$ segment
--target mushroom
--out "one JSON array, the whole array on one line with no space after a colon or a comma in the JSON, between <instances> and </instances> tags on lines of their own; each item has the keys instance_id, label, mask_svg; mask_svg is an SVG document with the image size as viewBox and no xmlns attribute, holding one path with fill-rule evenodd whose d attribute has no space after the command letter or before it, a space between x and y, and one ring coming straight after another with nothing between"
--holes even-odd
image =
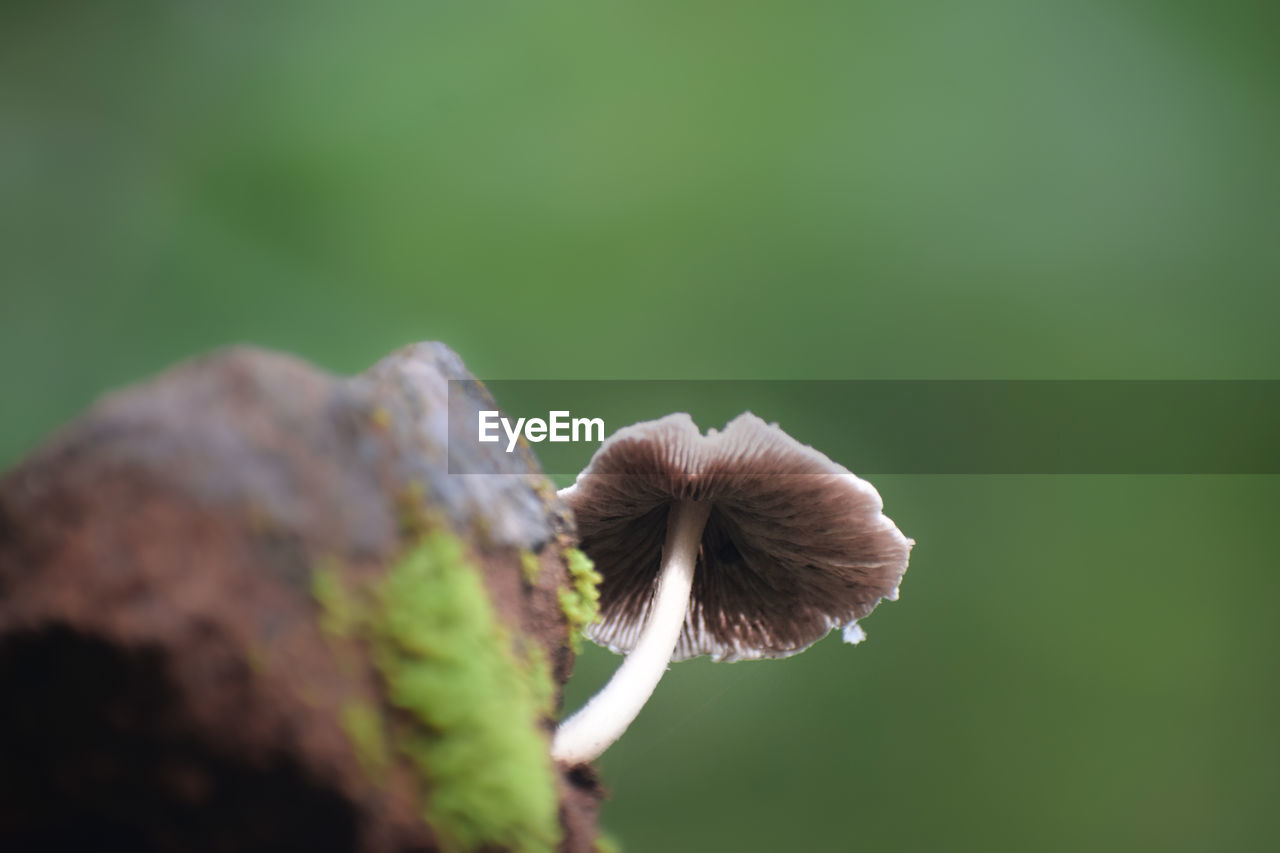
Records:
<instances>
[{"instance_id":1,"label":"mushroom","mask_svg":"<svg viewBox=\"0 0 1280 853\"><path fill-rule=\"evenodd\" d=\"M788 657L805 649L839 626L846 642L857 643L866 637L857 623L883 599L895 600L913 543L882 512L882 499L873 487L821 453L747 412L703 436L688 414L678 414L620 429L602 444L574 484L559 493L575 514L581 545L601 574L601 621L588 627L587 637L627 657L606 686L558 728L552 746L553 758L572 765L592 761L621 736L646 702L670 662L705 654L717 661Z\"/></svg>"}]
</instances>

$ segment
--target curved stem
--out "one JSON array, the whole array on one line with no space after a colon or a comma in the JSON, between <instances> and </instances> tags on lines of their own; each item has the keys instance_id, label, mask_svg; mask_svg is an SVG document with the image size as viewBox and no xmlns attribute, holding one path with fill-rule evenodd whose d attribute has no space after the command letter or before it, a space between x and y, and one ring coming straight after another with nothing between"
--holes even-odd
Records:
<instances>
[{"instance_id":1,"label":"curved stem","mask_svg":"<svg viewBox=\"0 0 1280 853\"><path fill-rule=\"evenodd\" d=\"M671 506L667 522L667 533L657 585L647 618L634 647L608 683L582 708L558 727L552 746L552 758L569 764L581 764L595 759L622 735L647 701L666 669L679 638L686 616L701 537L710 511L710 503L684 501Z\"/></svg>"}]
</instances>

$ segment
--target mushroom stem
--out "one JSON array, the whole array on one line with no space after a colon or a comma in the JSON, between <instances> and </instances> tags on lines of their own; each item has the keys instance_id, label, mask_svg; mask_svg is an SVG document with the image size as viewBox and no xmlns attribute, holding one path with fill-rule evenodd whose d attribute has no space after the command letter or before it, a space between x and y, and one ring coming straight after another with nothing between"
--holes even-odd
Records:
<instances>
[{"instance_id":1,"label":"mushroom stem","mask_svg":"<svg viewBox=\"0 0 1280 853\"><path fill-rule=\"evenodd\" d=\"M551 749L554 760L574 765L594 760L622 735L647 701L667 668L684 625L702 533L710 512L710 503L687 500L672 505L668 515L667 532L656 588L645 623L632 650L607 684L583 707L558 727Z\"/></svg>"}]
</instances>

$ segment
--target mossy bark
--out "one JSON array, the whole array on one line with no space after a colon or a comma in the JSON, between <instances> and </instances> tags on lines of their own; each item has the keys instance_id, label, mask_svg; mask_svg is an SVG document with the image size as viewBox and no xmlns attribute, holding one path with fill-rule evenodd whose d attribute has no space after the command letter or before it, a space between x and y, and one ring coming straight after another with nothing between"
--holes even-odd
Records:
<instances>
[{"instance_id":1,"label":"mossy bark","mask_svg":"<svg viewBox=\"0 0 1280 853\"><path fill-rule=\"evenodd\" d=\"M330 850L591 850L599 792L581 771L569 776L546 752L561 687L572 666L571 640L592 615L591 567L572 555L573 535L565 511L528 452L484 454L447 442L447 379L470 378L457 356L440 344L403 349L359 377L335 378L289 357L243 348L216 353L105 399L0 480L0 693L0 754L21 759L0 763L0 847L93 838L161 850L247 848Z\"/></svg>"}]
</instances>

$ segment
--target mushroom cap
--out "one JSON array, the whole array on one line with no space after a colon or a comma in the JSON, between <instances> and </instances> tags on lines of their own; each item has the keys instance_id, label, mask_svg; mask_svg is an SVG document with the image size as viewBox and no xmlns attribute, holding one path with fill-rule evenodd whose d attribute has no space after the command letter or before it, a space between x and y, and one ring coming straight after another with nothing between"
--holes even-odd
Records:
<instances>
[{"instance_id":1,"label":"mushroom cap","mask_svg":"<svg viewBox=\"0 0 1280 853\"><path fill-rule=\"evenodd\" d=\"M575 514L582 547L603 577L600 600L602 621L588 627L587 636L617 653L629 652L645 622L658 575L670 506L684 500L708 501L713 505L702 537L688 612L672 660L707 654L717 661L785 657L807 648L837 626L843 628L846 641L857 642L865 636L857 624L883 599L895 600L913 543L882 513L883 503L875 488L822 454L748 412L703 436L688 414L679 413L620 429L604 442L573 485L560 493Z\"/></svg>"}]
</instances>

